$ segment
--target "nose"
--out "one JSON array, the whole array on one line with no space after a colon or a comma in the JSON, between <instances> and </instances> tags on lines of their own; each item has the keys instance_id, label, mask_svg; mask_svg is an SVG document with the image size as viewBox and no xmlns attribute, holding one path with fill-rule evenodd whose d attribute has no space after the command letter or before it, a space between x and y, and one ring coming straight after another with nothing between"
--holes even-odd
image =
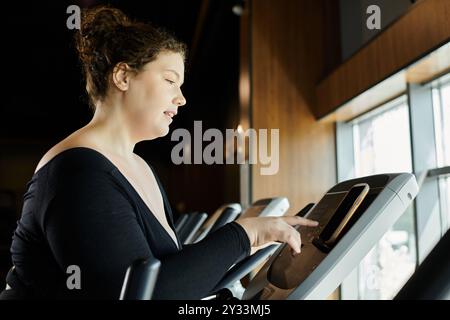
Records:
<instances>
[{"instance_id":1,"label":"nose","mask_svg":"<svg viewBox=\"0 0 450 320\"><path fill-rule=\"evenodd\" d=\"M184 106L186 104L186 100L184 96L181 92L180 90L180 94L174 99L174 104L178 106L179 107Z\"/></svg>"}]
</instances>

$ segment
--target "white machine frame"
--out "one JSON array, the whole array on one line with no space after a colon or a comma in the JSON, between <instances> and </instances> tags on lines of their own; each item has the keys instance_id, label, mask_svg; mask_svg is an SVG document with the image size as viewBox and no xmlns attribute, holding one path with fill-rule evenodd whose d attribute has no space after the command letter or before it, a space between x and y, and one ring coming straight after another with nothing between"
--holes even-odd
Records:
<instances>
[{"instance_id":1,"label":"white machine frame","mask_svg":"<svg viewBox=\"0 0 450 320\"><path fill-rule=\"evenodd\" d=\"M268 299L326 299L359 263L388 230L406 210L418 193L418 186L414 175L409 173L401 173L397 174L387 174L391 179L373 201L364 213L338 242L335 246L299 286L293 289L282 289L269 282L267 275L268 269L284 247L278 249L250 283L243 295L243 299L251 299L262 290L269 292ZM307 218L314 211L315 205L306 216Z\"/></svg>"}]
</instances>

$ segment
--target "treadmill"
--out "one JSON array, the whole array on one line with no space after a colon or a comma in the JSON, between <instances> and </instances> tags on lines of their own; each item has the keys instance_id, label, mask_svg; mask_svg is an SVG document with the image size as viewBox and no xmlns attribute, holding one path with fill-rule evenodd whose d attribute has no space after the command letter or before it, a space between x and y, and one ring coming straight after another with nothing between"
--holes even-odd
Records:
<instances>
[{"instance_id":1,"label":"treadmill","mask_svg":"<svg viewBox=\"0 0 450 320\"><path fill-rule=\"evenodd\" d=\"M197 232L194 238L193 243L199 242L209 234L228 223L235 220L240 213L241 213L242 209L241 205L237 203L229 203L222 206L215 211L211 217L207 219L207 220L201 227Z\"/></svg>"},{"instance_id":2,"label":"treadmill","mask_svg":"<svg viewBox=\"0 0 450 320\"><path fill-rule=\"evenodd\" d=\"M282 300L287 299L326 299L358 264L370 250L406 210L418 193L418 187L414 175L409 173L396 173L392 174L383 174L354 179L339 183L333 187L306 213L305 217L311 219L319 221L319 226L315 228L300 226L298 229L302 236L302 250L300 254L293 256L289 246L285 244L281 245L249 283L242 297L243 300L268 299Z\"/></svg>"},{"instance_id":3,"label":"treadmill","mask_svg":"<svg viewBox=\"0 0 450 320\"><path fill-rule=\"evenodd\" d=\"M280 244L273 244L260 249L253 254L245 258L232 266L212 291L217 293L216 298L228 290L231 291L231 295L237 298L241 298L244 291L244 289L240 281L244 277L249 274L266 260L276 251ZM290 205L288 199L285 197L274 197L272 198L265 198L257 200L240 215L239 218L261 217L278 216L284 216L288 210ZM224 295L228 296L229 292Z\"/></svg>"}]
</instances>

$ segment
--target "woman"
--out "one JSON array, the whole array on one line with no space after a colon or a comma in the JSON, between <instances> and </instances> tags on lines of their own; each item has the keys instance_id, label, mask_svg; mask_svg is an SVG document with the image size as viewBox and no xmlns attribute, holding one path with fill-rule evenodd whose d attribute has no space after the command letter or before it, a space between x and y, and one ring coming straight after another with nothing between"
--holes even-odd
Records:
<instances>
[{"instance_id":1,"label":"woman","mask_svg":"<svg viewBox=\"0 0 450 320\"><path fill-rule=\"evenodd\" d=\"M159 181L148 164L132 151L137 142L165 136L169 131L169 126L178 109L187 103L180 88L184 80L185 46L164 32L147 24L131 21L119 9L101 6L83 12L81 29L76 36L76 42L86 81L86 88L95 114L90 122L51 148L40 161L25 193L21 219L14 234L11 250L14 267L7 275L7 289L2 294L2 299L39 298L83 298L118 299L127 267L136 259L156 256L162 263L154 294L155 299L198 299L208 295L230 266L250 253L251 247L260 246L272 241L287 242L296 253L300 251L300 234L291 226L300 224L314 226L317 222L295 217L242 219L228 224L198 243L182 247L174 230L170 206ZM74 265L80 272L80 286L74 288L66 284Z\"/></svg>"}]
</instances>

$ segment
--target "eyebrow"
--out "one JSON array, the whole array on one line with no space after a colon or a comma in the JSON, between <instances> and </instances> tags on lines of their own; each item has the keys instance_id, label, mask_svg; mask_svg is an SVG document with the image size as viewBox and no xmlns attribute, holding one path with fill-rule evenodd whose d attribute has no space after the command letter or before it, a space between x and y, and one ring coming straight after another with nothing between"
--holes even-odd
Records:
<instances>
[{"instance_id":1,"label":"eyebrow","mask_svg":"<svg viewBox=\"0 0 450 320\"><path fill-rule=\"evenodd\" d=\"M181 79L181 78L178 72L172 69L166 69L166 71L169 71L175 73L176 77L177 75L178 80ZM185 82L180 83L182 84Z\"/></svg>"}]
</instances>

